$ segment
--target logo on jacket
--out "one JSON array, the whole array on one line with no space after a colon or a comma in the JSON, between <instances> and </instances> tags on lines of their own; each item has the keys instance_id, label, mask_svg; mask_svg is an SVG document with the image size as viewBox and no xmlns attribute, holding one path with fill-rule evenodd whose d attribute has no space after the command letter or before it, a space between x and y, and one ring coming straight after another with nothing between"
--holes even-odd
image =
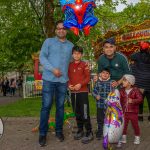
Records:
<instances>
[{"instance_id":1,"label":"logo on jacket","mask_svg":"<svg viewBox=\"0 0 150 150\"><path fill-rule=\"evenodd\" d=\"M119 65L120 64L115 64L115 67L118 67Z\"/></svg>"}]
</instances>

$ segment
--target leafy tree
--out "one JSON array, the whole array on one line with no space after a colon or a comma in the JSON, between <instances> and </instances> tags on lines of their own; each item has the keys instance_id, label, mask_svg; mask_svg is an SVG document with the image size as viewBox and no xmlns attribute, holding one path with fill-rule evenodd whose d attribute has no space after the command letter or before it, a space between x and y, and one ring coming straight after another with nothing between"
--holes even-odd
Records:
<instances>
[{"instance_id":1,"label":"leafy tree","mask_svg":"<svg viewBox=\"0 0 150 150\"><path fill-rule=\"evenodd\" d=\"M40 28L36 25L37 21L33 12L28 2L24 0L24 1L20 2L19 0L14 0L16 1L7 1L7 3L2 1L0 1L0 15L1 13L0 20L0 25L2 30L0 32L0 52L1 52L3 56L0 62L3 66L1 68L5 68L5 71L10 70L10 71L14 69L20 72L25 71L24 69L28 67L26 67L28 61L31 60L31 54L36 51L40 49L41 45L41 41L43 40L43 36L40 32ZM8 64L10 64L11 68L10 68ZM5 66L7 66L7 69L4 67Z\"/></svg>"}]
</instances>

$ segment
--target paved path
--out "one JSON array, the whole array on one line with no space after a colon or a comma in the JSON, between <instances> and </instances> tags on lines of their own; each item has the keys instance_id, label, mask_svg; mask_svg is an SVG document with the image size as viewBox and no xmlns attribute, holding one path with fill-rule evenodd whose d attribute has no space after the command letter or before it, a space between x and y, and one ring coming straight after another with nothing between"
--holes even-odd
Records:
<instances>
[{"instance_id":1,"label":"paved path","mask_svg":"<svg viewBox=\"0 0 150 150\"><path fill-rule=\"evenodd\" d=\"M47 142L47 146L43 148L40 147L38 143L38 132L33 133L31 132L32 128L36 126L38 124L39 120L38 118L3 118L4 124L4 134L0 140L0 150L103 150L102 145L102 141L99 141L95 139L90 143L85 145L78 141L73 140L73 134L71 130L66 125L64 128L65 137L65 141L63 142L58 142L55 137L54 132L50 132L48 133ZM129 125L128 132L129 133L128 138L128 143L124 145L123 146L120 150L150 150L150 124L147 120L146 116L144 122L140 122L141 134L141 144L137 146L133 144L134 137L133 135L133 131L131 127L131 125ZM96 126L95 124L96 120L92 118L92 122L94 130L95 130ZM113 150L117 150L115 144Z\"/></svg>"},{"instance_id":2,"label":"paved path","mask_svg":"<svg viewBox=\"0 0 150 150\"><path fill-rule=\"evenodd\" d=\"M0 94L0 105L4 105L7 104L12 103L20 99L22 99L22 97L18 96L18 92L15 96L8 96L10 95L4 96L3 97L1 92Z\"/></svg>"}]
</instances>

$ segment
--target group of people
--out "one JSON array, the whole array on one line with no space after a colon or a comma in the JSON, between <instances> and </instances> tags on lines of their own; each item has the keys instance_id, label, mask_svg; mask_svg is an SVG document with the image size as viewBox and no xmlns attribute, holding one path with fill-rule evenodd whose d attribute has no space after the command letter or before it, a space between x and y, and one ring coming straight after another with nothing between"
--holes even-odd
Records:
<instances>
[{"instance_id":1,"label":"group of people","mask_svg":"<svg viewBox=\"0 0 150 150\"><path fill-rule=\"evenodd\" d=\"M7 96L7 95L11 96L15 96L16 89L20 90L19 91L19 96L21 96L21 93L23 92L21 92L23 80L22 79L20 75L19 78L17 80L14 78L9 79L6 77L2 79L1 79L0 83L1 91L3 94L3 96Z\"/></svg>"},{"instance_id":2,"label":"group of people","mask_svg":"<svg viewBox=\"0 0 150 150\"><path fill-rule=\"evenodd\" d=\"M79 46L74 46L71 42L66 39L67 31L64 27L62 21L57 21L55 31L56 35L54 38L50 38L46 39L42 46L40 56L40 62L44 68L42 77L43 81L42 98L42 105L40 117L39 138L39 143L42 147L46 145L46 140L48 129L48 121L53 101L53 97L55 96L56 104L56 127L55 129L56 137L60 142L64 141L63 126L64 106L65 95L68 87L71 92L71 97L72 107L75 114L78 130L74 136L74 140L81 140L82 143L86 144L93 140L94 138L90 117L88 94L88 84L90 80L90 72L89 68L88 63L82 61L83 52L84 52L83 48ZM107 106L105 105L105 101L109 92L115 90L113 89L118 88L120 92L120 101L123 109L125 121L123 135L118 144L121 143L126 143L126 138L128 122L131 120L135 133L135 139L134 144L140 144L140 130L138 124L138 107L143 101L142 92L146 90L149 93L146 85L146 89L144 87L134 87L135 83L137 86L140 85L136 83L136 76L132 75L132 72L129 65L127 58L122 54L116 51L115 39L110 38L105 41L103 47L103 53L100 57L98 61L98 74L95 83L93 91L93 95L96 100L97 110L97 122L98 126L96 134L97 139L102 139L104 121L105 113ZM134 69L133 73L137 74L138 69L133 67ZM137 65L136 61L133 62ZM149 102L150 99L146 98Z\"/></svg>"}]
</instances>

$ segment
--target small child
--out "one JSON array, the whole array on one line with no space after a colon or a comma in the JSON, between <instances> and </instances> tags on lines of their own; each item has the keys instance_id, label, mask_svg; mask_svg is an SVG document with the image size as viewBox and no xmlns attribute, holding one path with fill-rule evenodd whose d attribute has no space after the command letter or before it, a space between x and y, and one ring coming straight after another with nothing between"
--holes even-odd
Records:
<instances>
[{"instance_id":1,"label":"small child","mask_svg":"<svg viewBox=\"0 0 150 150\"><path fill-rule=\"evenodd\" d=\"M106 100L108 95L113 89L111 85L110 74L110 70L107 68L105 68L100 72L99 77L99 78L95 84L93 91L93 96L94 96L96 100L97 110L97 119L98 129L96 135L96 137L99 141L103 136L103 129L105 114L106 108L105 104L105 100Z\"/></svg>"},{"instance_id":2,"label":"small child","mask_svg":"<svg viewBox=\"0 0 150 150\"><path fill-rule=\"evenodd\" d=\"M83 55L83 51L82 47L76 46L74 46L72 50L72 54L74 61L70 63L68 73L69 79L68 84L69 88L71 91L71 98L73 110L75 112L78 130L74 137L75 140L80 140L82 137L82 143L87 144L85 143L89 143L92 139L93 141L93 135L91 123L90 118L89 108L88 91L88 84L90 80L90 73L89 68L86 64L85 62L81 61L82 55ZM86 133L84 137L84 134L84 126L86 130Z\"/></svg>"},{"instance_id":3,"label":"small child","mask_svg":"<svg viewBox=\"0 0 150 150\"><path fill-rule=\"evenodd\" d=\"M134 131L135 135L134 144L140 144L140 129L138 123L138 114L140 102L141 104L143 100L142 95L140 91L137 87L134 86L135 82L135 77L133 75L129 75L127 74L123 76L123 80L122 85L123 83L123 87L124 88L120 89L120 99L122 107L124 114L125 123L124 124L123 135L121 141L121 143L125 143L124 144L128 141L126 141L127 129L129 121L131 121Z\"/></svg>"}]
</instances>

